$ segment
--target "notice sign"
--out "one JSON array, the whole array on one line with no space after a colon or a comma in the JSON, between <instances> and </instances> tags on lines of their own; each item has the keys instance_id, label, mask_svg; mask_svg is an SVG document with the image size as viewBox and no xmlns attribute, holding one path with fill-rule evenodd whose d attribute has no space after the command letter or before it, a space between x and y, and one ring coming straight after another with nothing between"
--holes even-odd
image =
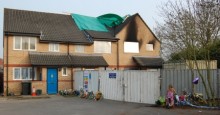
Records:
<instances>
[{"instance_id":1,"label":"notice sign","mask_svg":"<svg viewBox=\"0 0 220 115\"><path fill-rule=\"evenodd\" d=\"M86 91L87 93L88 89L88 81L89 73L86 71L85 70L83 77L84 87L84 91Z\"/></svg>"},{"instance_id":2,"label":"notice sign","mask_svg":"<svg viewBox=\"0 0 220 115\"><path fill-rule=\"evenodd\" d=\"M116 78L116 73L109 73L109 78Z\"/></svg>"}]
</instances>

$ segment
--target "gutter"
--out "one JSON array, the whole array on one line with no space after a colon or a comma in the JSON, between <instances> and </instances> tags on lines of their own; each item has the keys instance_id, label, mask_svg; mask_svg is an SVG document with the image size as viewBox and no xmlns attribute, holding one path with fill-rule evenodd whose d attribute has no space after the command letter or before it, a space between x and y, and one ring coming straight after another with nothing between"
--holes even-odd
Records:
<instances>
[{"instance_id":1,"label":"gutter","mask_svg":"<svg viewBox=\"0 0 220 115\"><path fill-rule=\"evenodd\" d=\"M86 37L89 41L91 43L93 43L93 40L90 38L92 38L89 33L85 30L83 32Z\"/></svg>"},{"instance_id":2,"label":"gutter","mask_svg":"<svg viewBox=\"0 0 220 115\"><path fill-rule=\"evenodd\" d=\"M38 37L42 35L38 33L27 33L17 32L13 32L7 31L7 35L11 35L20 36L31 36Z\"/></svg>"},{"instance_id":3,"label":"gutter","mask_svg":"<svg viewBox=\"0 0 220 115\"><path fill-rule=\"evenodd\" d=\"M69 41L68 43L67 46L68 44L67 50L67 54L69 57Z\"/></svg>"},{"instance_id":4,"label":"gutter","mask_svg":"<svg viewBox=\"0 0 220 115\"><path fill-rule=\"evenodd\" d=\"M116 42L120 39L116 38L94 38L94 40L101 41L107 41Z\"/></svg>"},{"instance_id":5,"label":"gutter","mask_svg":"<svg viewBox=\"0 0 220 115\"><path fill-rule=\"evenodd\" d=\"M74 71L72 63L72 60L69 53L69 42L68 44L68 55L67 55L69 59L71 64L70 63L71 72L71 76L70 74L71 80L71 89L75 88L73 87L74 83L73 85L74 79L73 80L74 75L73 77Z\"/></svg>"}]
</instances>

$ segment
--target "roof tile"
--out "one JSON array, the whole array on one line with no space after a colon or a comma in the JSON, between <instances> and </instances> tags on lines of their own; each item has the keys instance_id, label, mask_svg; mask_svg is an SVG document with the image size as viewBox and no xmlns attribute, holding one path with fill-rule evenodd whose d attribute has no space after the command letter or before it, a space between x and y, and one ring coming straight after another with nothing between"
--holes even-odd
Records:
<instances>
[{"instance_id":1,"label":"roof tile","mask_svg":"<svg viewBox=\"0 0 220 115\"><path fill-rule=\"evenodd\" d=\"M90 43L90 42L86 37L86 36L83 32L79 30L75 23L72 19L70 15L59 14L49 13L31 11L19 10L9 9L5 9L4 16L4 30L5 32L18 33L37 34L41 35L42 33L41 40L49 41L68 42L86 43Z\"/></svg>"},{"instance_id":2,"label":"roof tile","mask_svg":"<svg viewBox=\"0 0 220 115\"><path fill-rule=\"evenodd\" d=\"M154 68L162 68L163 60L162 58L156 57L151 57L137 56L133 56L133 60L140 66Z\"/></svg>"},{"instance_id":3,"label":"roof tile","mask_svg":"<svg viewBox=\"0 0 220 115\"><path fill-rule=\"evenodd\" d=\"M107 67L108 65L106 61L103 57L104 56L98 55L70 55L71 60L71 64L76 67Z\"/></svg>"},{"instance_id":4,"label":"roof tile","mask_svg":"<svg viewBox=\"0 0 220 115\"><path fill-rule=\"evenodd\" d=\"M40 65L44 66L42 65L53 66L68 66L70 61L69 60L68 56L66 55L68 54L54 53L44 53L30 52L29 55L31 64L34 65Z\"/></svg>"},{"instance_id":5,"label":"roof tile","mask_svg":"<svg viewBox=\"0 0 220 115\"><path fill-rule=\"evenodd\" d=\"M29 52L30 61L32 65L37 66L65 66L82 67L107 67L108 65L103 56L99 55L80 55L72 55L74 54L69 55L64 53L48 53L44 52L44 53L33 52Z\"/></svg>"},{"instance_id":6,"label":"roof tile","mask_svg":"<svg viewBox=\"0 0 220 115\"><path fill-rule=\"evenodd\" d=\"M111 40L113 41L118 39L114 37L114 35L111 31L107 32L91 31L83 32L85 31L80 31L75 22L72 18L71 15L58 14L32 11L21 10L11 9L5 9L4 14L4 30L7 34L7 32L11 33L30 34L35 34L40 36L41 34L41 40L44 41L66 42L78 43L92 43L92 39L88 39L88 34L92 37L90 38L105 40Z\"/></svg>"}]
</instances>

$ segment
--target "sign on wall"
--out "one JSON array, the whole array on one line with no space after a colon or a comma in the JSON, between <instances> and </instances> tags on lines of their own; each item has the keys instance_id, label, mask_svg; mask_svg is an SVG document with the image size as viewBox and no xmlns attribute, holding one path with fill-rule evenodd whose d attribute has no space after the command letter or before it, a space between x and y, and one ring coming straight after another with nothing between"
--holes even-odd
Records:
<instances>
[{"instance_id":1,"label":"sign on wall","mask_svg":"<svg viewBox=\"0 0 220 115\"><path fill-rule=\"evenodd\" d=\"M89 72L88 71L84 71L83 79L84 91L88 92L88 84Z\"/></svg>"},{"instance_id":2,"label":"sign on wall","mask_svg":"<svg viewBox=\"0 0 220 115\"><path fill-rule=\"evenodd\" d=\"M116 78L116 73L109 73L109 78Z\"/></svg>"}]
</instances>

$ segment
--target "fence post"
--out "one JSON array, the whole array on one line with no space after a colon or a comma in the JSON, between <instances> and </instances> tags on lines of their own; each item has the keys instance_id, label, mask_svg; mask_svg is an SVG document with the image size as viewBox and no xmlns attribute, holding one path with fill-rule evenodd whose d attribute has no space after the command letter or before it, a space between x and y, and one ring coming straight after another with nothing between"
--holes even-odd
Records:
<instances>
[{"instance_id":1,"label":"fence post","mask_svg":"<svg viewBox=\"0 0 220 115\"><path fill-rule=\"evenodd\" d=\"M100 69L98 72L98 91L100 91Z\"/></svg>"},{"instance_id":2,"label":"fence post","mask_svg":"<svg viewBox=\"0 0 220 115\"><path fill-rule=\"evenodd\" d=\"M216 88L217 92L217 96L218 106L220 106L220 100L219 102L220 98L220 88L219 90L220 84L220 75L219 71L220 71L218 68L217 71L217 82L215 83L217 83L216 87L217 86Z\"/></svg>"},{"instance_id":3,"label":"fence post","mask_svg":"<svg viewBox=\"0 0 220 115\"><path fill-rule=\"evenodd\" d=\"M162 88L163 82L162 84L163 80L163 76L164 78L163 73L163 69L160 69L160 78L159 76L160 83L160 87L159 85L160 91L160 96L162 96Z\"/></svg>"},{"instance_id":4,"label":"fence post","mask_svg":"<svg viewBox=\"0 0 220 115\"><path fill-rule=\"evenodd\" d=\"M122 92L123 92L122 96L123 98L123 102L125 102L125 85L124 76L124 72L123 70L122 83Z\"/></svg>"}]
</instances>

